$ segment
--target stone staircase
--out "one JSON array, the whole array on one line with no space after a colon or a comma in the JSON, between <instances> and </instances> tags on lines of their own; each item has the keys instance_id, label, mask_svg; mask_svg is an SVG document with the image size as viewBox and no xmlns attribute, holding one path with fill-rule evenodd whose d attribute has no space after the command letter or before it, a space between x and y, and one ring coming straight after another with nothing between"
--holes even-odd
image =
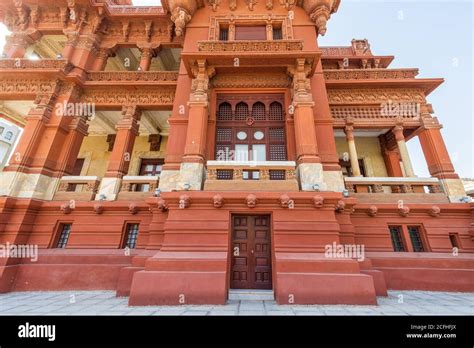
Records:
<instances>
[{"instance_id":1,"label":"stone staircase","mask_svg":"<svg viewBox=\"0 0 474 348\"><path fill-rule=\"evenodd\" d=\"M247 301L274 301L275 299L273 290L257 290L253 289L249 290L245 289L230 289L229 291L228 300Z\"/></svg>"}]
</instances>

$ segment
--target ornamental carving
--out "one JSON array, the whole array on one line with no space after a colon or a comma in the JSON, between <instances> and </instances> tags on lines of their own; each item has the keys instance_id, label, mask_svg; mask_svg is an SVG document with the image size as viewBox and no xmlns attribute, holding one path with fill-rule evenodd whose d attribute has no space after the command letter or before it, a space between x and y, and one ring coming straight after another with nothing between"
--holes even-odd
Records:
<instances>
[{"instance_id":1,"label":"ornamental carving","mask_svg":"<svg viewBox=\"0 0 474 348\"><path fill-rule=\"evenodd\" d=\"M134 104L137 105L159 105L172 106L174 98L174 88L168 88L160 87L160 89L152 88L151 89L145 88L141 88L133 91L118 87L111 91L110 88L90 88L86 89L80 101L88 103L94 103L97 105L104 105L117 106Z\"/></svg>"},{"instance_id":2,"label":"ornamental carving","mask_svg":"<svg viewBox=\"0 0 474 348\"><path fill-rule=\"evenodd\" d=\"M441 211L440 207L436 206L432 206L430 210L429 211L429 215L433 217L438 217L440 215Z\"/></svg>"},{"instance_id":3,"label":"ornamental carving","mask_svg":"<svg viewBox=\"0 0 474 348\"><path fill-rule=\"evenodd\" d=\"M288 88L291 84L291 79L287 75L283 74L278 74L258 75L252 74L238 75L230 75L218 74L212 79L211 83L212 87L217 88Z\"/></svg>"},{"instance_id":4,"label":"ornamental carving","mask_svg":"<svg viewBox=\"0 0 474 348\"><path fill-rule=\"evenodd\" d=\"M123 72L96 71L92 72L87 72L87 81L98 81L102 82L111 81L124 81L137 82L141 81L148 82L176 82L178 78L178 72L154 71L127 71Z\"/></svg>"},{"instance_id":5,"label":"ornamental carving","mask_svg":"<svg viewBox=\"0 0 474 348\"><path fill-rule=\"evenodd\" d=\"M202 52L276 52L297 51L301 51L303 48L303 42L300 40L288 40L268 41L235 41L231 42L219 41L198 41L198 50Z\"/></svg>"},{"instance_id":6,"label":"ornamental carving","mask_svg":"<svg viewBox=\"0 0 474 348\"><path fill-rule=\"evenodd\" d=\"M104 210L104 208L102 204L98 203L93 206L94 213L95 212L97 214L102 214Z\"/></svg>"},{"instance_id":7,"label":"ornamental carving","mask_svg":"<svg viewBox=\"0 0 474 348\"><path fill-rule=\"evenodd\" d=\"M377 206L370 206L367 211L367 214L371 217L375 217L377 215L378 211L378 210Z\"/></svg>"},{"instance_id":8,"label":"ornamental carving","mask_svg":"<svg viewBox=\"0 0 474 348\"><path fill-rule=\"evenodd\" d=\"M369 70L357 69L350 69L340 70L330 69L324 71L324 75L326 80L348 80L355 79L353 80L370 79L414 79L418 74L418 69L387 69L375 70L367 69Z\"/></svg>"},{"instance_id":9,"label":"ornamental carving","mask_svg":"<svg viewBox=\"0 0 474 348\"><path fill-rule=\"evenodd\" d=\"M6 78L2 78L0 81L0 95L14 95L16 96L28 94L28 95L47 94L55 92L57 82L56 80L46 79L30 79Z\"/></svg>"},{"instance_id":10,"label":"ornamental carving","mask_svg":"<svg viewBox=\"0 0 474 348\"><path fill-rule=\"evenodd\" d=\"M184 209L190 207L191 201L190 197L187 195L184 194L179 197L179 208Z\"/></svg>"},{"instance_id":11,"label":"ornamental carving","mask_svg":"<svg viewBox=\"0 0 474 348\"><path fill-rule=\"evenodd\" d=\"M322 196L318 195L316 196L314 196L312 200L313 200L313 204L315 208L323 208L324 204L324 198Z\"/></svg>"},{"instance_id":12,"label":"ornamental carving","mask_svg":"<svg viewBox=\"0 0 474 348\"><path fill-rule=\"evenodd\" d=\"M302 59L297 59L296 65L288 67L288 73L293 79L292 85L293 89L292 91L293 97L293 101L297 103L302 102L313 102L312 96L309 75L311 71L311 67L306 61L303 57Z\"/></svg>"},{"instance_id":13,"label":"ornamental carving","mask_svg":"<svg viewBox=\"0 0 474 348\"><path fill-rule=\"evenodd\" d=\"M175 25L175 34L179 37L184 35L185 28L187 23L191 20L191 16L186 9L180 7L176 7L172 12L171 17L171 19Z\"/></svg>"},{"instance_id":14,"label":"ornamental carving","mask_svg":"<svg viewBox=\"0 0 474 348\"><path fill-rule=\"evenodd\" d=\"M138 205L137 207L136 203L131 203L128 208L130 214L134 215L138 213Z\"/></svg>"},{"instance_id":15,"label":"ornamental carving","mask_svg":"<svg viewBox=\"0 0 474 348\"><path fill-rule=\"evenodd\" d=\"M400 208L399 209L399 215L403 217L407 217L408 216L410 212L410 208L408 206L404 206Z\"/></svg>"},{"instance_id":16,"label":"ornamental carving","mask_svg":"<svg viewBox=\"0 0 474 348\"><path fill-rule=\"evenodd\" d=\"M336 205L335 207L335 211L339 213L343 212L345 208L346 204L343 200L339 200Z\"/></svg>"},{"instance_id":17,"label":"ornamental carving","mask_svg":"<svg viewBox=\"0 0 474 348\"><path fill-rule=\"evenodd\" d=\"M246 198L246 200L245 201L248 208L255 208L257 204L257 197L253 194L249 194Z\"/></svg>"},{"instance_id":18,"label":"ornamental carving","mask_svg":"<svg viewBox=\"0 0 474 348\"><path fill-rule=\"evenodd\" d=\"M206 101L206 103L208 99L209 83L209 79L215 75L215 69L212 67L208 67L205 60L198 60L192 68L194 78L191 85L191 96L190 101Z\"/></svg>"},{"instance_id":19,"label":"ornamental carving","mask_svg":"<svg viewBox=\"0 0 474 348\"><path fill-rule=\"evenodd\" d=\"M286 209L292 207L293 202L289 196L285 194L282 194L279 199L280 205L281 207Z\"/></svg>"},{"instance_id":20,"label":"ornamental carving","mask_svg":"<svg viewBox=\"0 0 474 348\"><path fill-rule=\"evenodd\" d=\"M406 88L398 89L394 88L376 89L369 88L349 89L334 89L328 88L328 98L330 104L348 104L371 103L375 103L379 104L391 101L402 101L411 102L426 103L425 95L422 89L416 88Z\"/></svg>"},{"instance_id":21,"label":"ornamental carving","mask_svg":"<svg viewBox=\"0 0 474 348\"><path fill-rule=\"evenodd\" d=\"M213 204L214 208L219 208L223 207L224 203L224 199L221 195L217 194L218 195L213 196Z\"/></svg>"},{"instance_id":22,"label":"ornamental carving","mask_svg":"<svg viewBox=\"0 0 474 348\"><path fill-rule=\"evenodd\" d=\"M337 12L338 8L340 4L340 0L306 0L302 2L302 6L313 22L315 23L318 33L319 34L324 36L327 31L327 23L333 13Z\"/></svg>"}]
</instances>

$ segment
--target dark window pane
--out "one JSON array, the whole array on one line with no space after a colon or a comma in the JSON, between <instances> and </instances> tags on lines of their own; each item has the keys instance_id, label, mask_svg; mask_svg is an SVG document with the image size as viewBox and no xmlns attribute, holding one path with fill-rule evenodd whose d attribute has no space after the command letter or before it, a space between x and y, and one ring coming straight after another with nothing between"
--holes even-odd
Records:
<instances>
[{"instance_id":1,"label":"dark window pane","mask_svg":"<svg viewBox=\"0 0 474 348\"><path fill-rule=\"evenodd\" d=\"M280 28L275 28L274 26L273 31L273 40L281 40L282 38L282 29Z\"/></svg>"},{"instance_id":2,"label":"dark window pane","mask_svg":"<svg viewBox=\"0 0 474 348\"><path fill-rule=\"evenodd\" d=\"M408 227L408 230L413 247L414 251L417 252L423 252L425 251L421 238L420 232L420 228L416 226L410 226L412 227Z\"/></svg>"},{"instance_id":3,"label":"dark window pane","mask_svg":"<svg viewBox=\"0 0 474 348\"><path fill-rule=\"evenodd\" d=\"M228 29L226 28L221 28L219 34L219 40L223 41L227 41L228 39Z\"/></svg>"},{"instance_id":4,"label":"dark window pane","mask_svg":"<svg viewBox=\"0 0 474 348\"><path fill-rule=\"evenodd\" d=\"M450 234L449 236L451 244L453 248L458 248L459 250L459 245L458 241L457 236L456 234Z\"/></svg>"},{"instance_id":5,"label":"dark window pane","mask_svg":"<svg viewBox=\"0 0 474 348\"><path fill-rule=\"evenodd\" d=\"M131 249L135 248L138 236L139 228L139 224L127 224L127 240L125 246Z\"/></svg>"},{"instance_id":6,"label":"dark window pane","mask_svg":"<svg viewBox=\"0 0 474 348\"><path fill-rule=\"evenodd\" d=\"M70 235L71 229L71 224L61 224L60 227L60 236L56 247L59 248L65 248L67 244Z\"/></svg>"},{"instance_id":7,"label":"dark window pane","mask_svg":"<svg viewBox=\"0 0 474 348\"><path fill-rule=\"evenodd\" d=\"M398 252L402 252L406 251L402 240L402 230L400 226L390 226L389 228L391 236L392 243L394 251Z\"/></svg>"},{"instance_id":8,"label":"dark window pane","mask_svg":"<svg viewBox=\"0 0 474 348\"><path fill-rule=\"evenodd\" d=\"M266 40L266 27L264 26L236 26L235 31L235 40Z\"/></svg>"}]
</instances>

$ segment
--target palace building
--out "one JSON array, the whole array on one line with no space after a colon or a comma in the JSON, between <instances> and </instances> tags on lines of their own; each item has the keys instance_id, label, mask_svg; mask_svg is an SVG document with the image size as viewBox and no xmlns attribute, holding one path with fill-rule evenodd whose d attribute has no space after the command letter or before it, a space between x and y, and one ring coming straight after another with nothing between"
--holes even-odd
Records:
<instances>
[{"instance_id":1,"label":"palace building","mask_svg":"<svg viewBox=\"0 0 474 348\"><path fill-rule=\"evenodd\" d=\"M330 32L330 17L336 15L341 0L164 0L153 7L134 7L129 0L4 0L0 5L0 20L10 31L0 64L0 245L38 246L38 259L4 254L0 259L0 292L43 290L116 290L118 296L129 296L129 305L222 304L241 289L271 294L279 304L376 304L376 296L386 296L388 289L474 292L474 207L455 171L441 133L442 126L427 99L444 81L440 78L417 78L418 69L390 69L394 56L378 56L367 40L352 40L347 47L319 47L318 37ZM418 139L431 177L423 178L415 175L406 142Z\"/></svg>"}]
</instances>

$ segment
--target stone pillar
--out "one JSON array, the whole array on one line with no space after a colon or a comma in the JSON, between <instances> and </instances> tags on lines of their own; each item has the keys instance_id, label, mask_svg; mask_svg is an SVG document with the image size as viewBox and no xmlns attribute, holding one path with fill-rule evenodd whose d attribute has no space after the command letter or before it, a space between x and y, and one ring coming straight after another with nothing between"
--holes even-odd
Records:
<instances>
[{"instance_id":1,"label":"stone pillar","mask_svg":"<svg viewBox=\"0 0 474 348\"><path fill-rule=\"evenodd\" d=\"M406 145L405 138L403 132L403 125L399 122L393 129L392 131L394 134L399 150L400 155L405 171L406 177L415 177L413 167L409 155L408 149Z\"/></svg>"},{"instance_id":2,"label":"stone pillar","mask_svg":"<svg viewBox=\"0 0 474 348\"><path fill-rule=\"evenodd\" d=\"M204 178L204 169L206 160L205 153L207 133L208 113L208 90L209 80L216 71L212 68L208 67L205 60L198 60L193 70L194 78L192 82L190 99L188 103L189 113L184 154L180 169L180 172L177 184L177 189L182 190L186 185L190 185L190 190L201 190Z\"/></svg>"},{"instance_id":3,"label":"stone pillar","mask_svg":"<svg viewBox=\"0 0 474 348\"><path fill-rule=\"evenodd\" d=\"M228 34L228 41L234 41L235 39L235 24L232 22L229 23Z\"/></svg>"},{"instance_id":4,"label":"stone pillar","mask_svg":"<svg viewBox=\"0 0 474 348\"><path fill-rule=\"evenodd\" d=\"M352 173L354 177L361 177L361 171L359 165L358 156L356 148L355 141L353 133L354 127L350 124L349 124L345 127L345 131L347 142L348 142L349 154L351 165Z\"/></svg>"},{"instance_id":5,"label":"stone pillar","mask_svg":"<svg viewBox=\"0 0 474 348\"><path fill-rule=\"evenodd\" d=\"M155 53L153 49L151 48L142 48L141 51L140 70L143 71L149 71L151 63L152 58L155 56Z\"/></svg>"},{"instance_id":6,"label":"stone pillar","mask_svg":"<svg viewBox=\"0 0 474 348\"><path fill-rule=\"evenodd\" d=\"M141 112L136 105L125 105L122 109L122 118L118 123L116 127L117 131L113 149L109 159L108 167L104 178L102 179L98 194L95 199L99 200L101 195L104 195L106 200L115 200L120 188L122 179L128 172L135 140L139 133L139 126L138 122L141 116Z\"/></svg>"},{"instance_id":7,"label":"stone pillar","mask_svg":"<svg viewBox=\"0 0 474 348\"><path fill-rule=\"evenodd\" d=\"M6 42L5 46L4 51L8 59L9 58L24 58L26 52L28 47L33 44L35 40L33 39L25 33L14 33L6 37Z\"/></svg>"},{"instance_id":8,"label":"stone pillar","mask_svg":"<svg viewBox=\"0 0 474 348\"><path fill-rule=\"evenodd\" d=\"M89 116L85 115L78 115L74 117L69 126L69 132L65 141L60 161L61 165L59 169L62 177L62 175L69 175L73 172L76 161L82 145L83 140L88 134L88 127L87 120Z\"/></svg>"},{"instance_id":9,"label":"stone pillar","mask_svg":"<svg viewBox=\"0 0 474 348\"><path fill-rule=\"evenodd\" d=\"M313 110L314 104L311 92L310 82L308 76L311 70L311 68L304 58L296 60L296 66L288 68L288 72L293 78L293 97L294 119L296 150L297 170L302 191L313 191L316 184L318 184L321 190L325 190L326 186L323 181L323 171L320 157L319 156L316 138L315 125Z\"/></svg>"},{"instance_id":10,"label":"stone pillar","mask_svg":"<svg viewBox=\"0 0 474 348\"><path fill-rule=\"evenodd\" d=\"M459 198L466 196L466 192L462 183L455 171L443 138L441 132L442 125L438 122L437 118L431 116L429 111L433 111L425 105L422 109L422 126L418 133L419 140L431 175L440 179L444 189L453 202L459 201Z\"/></svg>"},{"instance_id":11,"label":"stone pillar","mask_svg":"<svg viewBox=\"0 0 474 348\"><path fill-rule=\"evenodd\" d=\"M102 49L98 49L97 53L90 70L93 71L102 71L106 68L107 61L110 55L110 50L108 49L100 48Z\"/></svg>"}]
</instances>

